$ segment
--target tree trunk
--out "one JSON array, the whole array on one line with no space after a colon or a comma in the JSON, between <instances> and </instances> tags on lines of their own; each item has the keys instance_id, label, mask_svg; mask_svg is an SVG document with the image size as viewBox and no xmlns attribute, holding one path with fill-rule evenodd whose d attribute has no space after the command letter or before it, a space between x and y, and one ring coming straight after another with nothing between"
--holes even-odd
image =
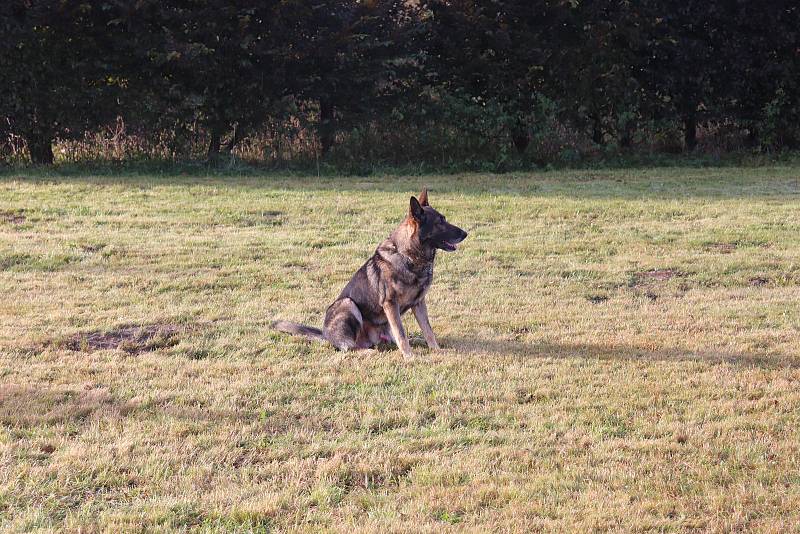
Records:
<instances>
[{"instance_id":1,"label":"tree trunk","mask_svg":"<svg viewBox=\"0 0 800 534\"><path fill-rule=\"evenodd\" d=\"M220 136L218 128L212 128L210 132L210 141L207 153L207 160L210 162L215 162L219 159L220 147Z\"/></svg>"},{"instance_id":2,"label":"tree trunk","mask_svg":"<svg viewBox=\"0 0 800 534\"><path fill-rule=\"evenodd\" d=\"M697 124L696 117L693 113L684 118L684 139L685 149L690 152L696 148L697 144Z\"/></svg>"},{"instance_id":3,"label":"tree trunk","mask_svg":"<svg viewBox=\"0 0 800 534\"><path fill-rule=\"evenodd\" d=\"M594 118L592 126L592 138L593 142L599 145L602 145L604 141L603 131L601 122L598 118Z\"/></svg>"},{"instance_id":4,"label":"tree trunk","mask_svg":"<svg viewBox=\"0 0 800 534\"><path fill-rule=\"evenodd\" d=\"M223 146L223 150L227 153L230 154L236 145L242 140L243 136L239 127L234 127L233 134L230 140Z\"/></svg>"},{"instance_id":5,"label":"tree trunk","mask_svg":"<svg viewBox=\"0 0 800 534\"><path fill-rule=\"evenodd\" d=\"M619 139L620 145L623 149L630 149L633 145L634 134L636 130L636 127L633 121L628 121L624 126L621 131Z\"/></svg>"},{"instance_id":6,"label":"tree trunk","mask_svg":"<svg viewBox=\"0 0 800 534\"><path fill-rule=\"evenodd\" d=\"M794 130L789 128L787 124L783 124L777 129L779 144L779 148L790 150L794 150L798 148L798 138Z\"/></svg>"},{"instance_id":7,"label":"tree trunk","mask_svg":"<svg viewBox=\"0 0 800 534\"><path fill-rule=\"evenodd\" d=\"M748 147L752 148L756 148L759 144L759 137L757 128L753 125L748 127L748 132L746 141Z\"/></svg>"},{"instance_id":8,"label":"tree trunk","mask_svg":"<svg viewBox=\"0 0 800 534\"><path fill-rule=\"evenodd\" d=\"M330 99L326 98L320 98L320 109L319 138L320 139L321 153L324 157L328 153L333 145L335 136L334 110Z\"/></svg>"},{"instance_id":9,"label":"tree trunk","mask_svg":"<svg viewBox=\"0 0 800 534\"><path fill-rule=\"evenodd\" d=\"M517 152L520 156L525 153L525 151L531 143L531 138L526 134L515 134L512 140L514 142L514 146L517 150Z\"/></svg>"},{"instance_id":10,"label":"tree trunk","mask_svg":"<svg viewBox=\"0 0 800 534\"><path fill-rule=\"evenodd\" d=\"M511 140L514 144L514 146L517 150L517 154L523 155L531 142L531 137L528 133L528 131L522 121L518 121L516 127L512 133L511 131Z\"/></svg>"},{"instance_id":11,"label":"tree trunk","mask_svg":"<svg viewBox=\"0 0 800 534\"><path fill-rule=\"evenodd\" d=\"M33 134L27 137L27 144L32 163L39 165L49 165L53 164L54 156L52 149L52 139L50 136L43 134Z\"/></svg>"}]
</instances>

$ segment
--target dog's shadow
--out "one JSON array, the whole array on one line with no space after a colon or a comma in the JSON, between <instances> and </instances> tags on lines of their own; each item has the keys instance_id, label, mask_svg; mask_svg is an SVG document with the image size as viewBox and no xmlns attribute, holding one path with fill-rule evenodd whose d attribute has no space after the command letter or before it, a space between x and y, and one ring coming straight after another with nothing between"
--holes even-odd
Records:
<instances>
[{"instance_id":1,"label":"dog's shadow","mask_svg":"<svg viewBox=\"0 0 800 534\"><path fill-rule=\"evenodd\" d=\"M481 354L507 356L518 358L577 358L589 360L665 361L697 361L733 364L747 367L772 368L800 368L800 359L795 355L779 353L756 353L730 352L714 350L702 351L693 350L678 346L653 349L626 344L559 343L549 342L529 342L471 337L453 337L448 336L438 339L442 348L466 354Z\"/></svg>"}]
</instances>

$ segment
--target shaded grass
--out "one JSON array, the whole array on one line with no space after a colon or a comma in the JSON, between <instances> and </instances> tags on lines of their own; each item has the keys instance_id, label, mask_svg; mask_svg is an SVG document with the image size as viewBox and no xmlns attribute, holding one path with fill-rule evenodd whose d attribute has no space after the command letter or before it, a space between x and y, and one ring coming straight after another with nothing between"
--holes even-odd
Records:
<instances>
[{"instance_id":1,"label":"shaded grass","mask_svg":"<svg viewBox=\"0 0 800 534\"><path fill-rule=\"evenodd\" d=\"M22 172L0 179L0 217L0 495L0 522L9 530L173 530L263 532L278 530L632 530L793 531L800 520L800 367L800 192L797 167L762 169L666 169L643 171L576 171L535 175L336 178L97 175L60 176ZM444 350L435 353L416 342L417 363L405 364L397 351L345 354L271 332L266 326L277 317L320 325L322 312L348 278L402 217L408 197L425 182L435 207L472 233L459 252L439 257L428 309ZM181 325L161 336L129 326ZM126 350L125 334L143 349ZM413 317L405 325L419 339Z\"/></svg>"}]
</instances>

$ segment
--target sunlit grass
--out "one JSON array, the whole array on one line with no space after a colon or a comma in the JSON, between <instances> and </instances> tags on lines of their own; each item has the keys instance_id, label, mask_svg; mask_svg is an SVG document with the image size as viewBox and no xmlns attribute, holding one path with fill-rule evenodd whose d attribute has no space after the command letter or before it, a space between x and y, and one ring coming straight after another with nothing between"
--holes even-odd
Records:
<instances>
[{"instance_id":1,"label":"sunlit grass","mask_svg":"<svg viewBox=\"0 0 800 534\"><path fill-rule=\"evenodd\" d=\"M65 530L347 531L636 530L793 531L800 522L800 168L580 171L534 175L323 178L176 176L61 176L22 172L0 178L0 521L10 531ZM428 309L443 350L433 353L417 342L415 363L405 363L398 351L346 354L268 330L275 317L320 326L326 305L403 216L409 197L424 184L431 188L431 203L471 235L456 254L439 254ZM421 337L411 314L404 321L412 336Z\"/></svg>"}]
</instances>

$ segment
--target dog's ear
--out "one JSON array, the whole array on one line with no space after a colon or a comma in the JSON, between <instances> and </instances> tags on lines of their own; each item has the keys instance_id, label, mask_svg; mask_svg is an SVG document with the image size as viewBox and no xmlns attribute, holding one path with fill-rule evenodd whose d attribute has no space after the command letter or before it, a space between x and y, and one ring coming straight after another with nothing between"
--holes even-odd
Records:
<instances>
[{"instance_id":1,"label":"dog's ear","mask_svg":"<svg viewBox=\"0 0 800 534\"><path fill-rule=\"evenodd\" d=\"M410 202L409 215L413 218L418 221L422 221L424 215L424 211L422 207L416 197L412 196Z\"/></svg>"},{"instance_id":2,"label":"dog's ear","mask_svg":"<svg viewBox=\"0 0 800 534\"><path fill-rule=\"evenodd\" d=\"M419 202L421 206L429 206L428 197L428 192L427 188L423 188L422 191L419 196Z\"/></svg>"}]
</instances>

